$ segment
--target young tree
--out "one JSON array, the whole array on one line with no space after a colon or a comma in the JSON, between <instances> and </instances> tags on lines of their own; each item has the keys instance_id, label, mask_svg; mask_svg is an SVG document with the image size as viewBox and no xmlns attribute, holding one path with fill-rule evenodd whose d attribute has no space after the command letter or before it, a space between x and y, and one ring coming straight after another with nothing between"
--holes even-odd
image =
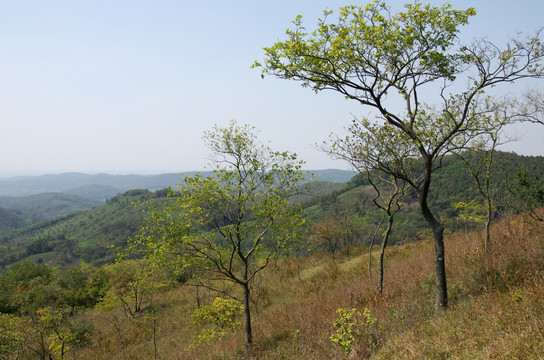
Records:
<instances>
[{"instance_id":1,"label":"young tree","mask_svg":"<svg viewBox=\"0 0 544 360\"><path fill-rule=\"evenodd\" d=\"M515 199L522 203L518 206L518 210L525 212L530 218L539 221L544 221L544 218L538 210L544 206L544 183L542 179L535 175L531 175L526 168L520 168L517 173L513 182L508 185L509 192L515 196Z\"/></svg>"},{"instance_id":2,"label":"young tree","mask_svg":"<svg viewBox=\"0 0 544 360\"><path fill-rule=\"evenodd\" d=\"M491 178L495 157L496 148L508 140L501 140L502 131L505 126L512 122L513 119L504 114L509 112L498 107L490 116L485 117L483 124L484 126L478 140L473 142L473 148L466 151L456 152L457 157L464 161L470 174L474 178L478 192L483 197L485 210L484 231L484 249L487 252L491 242L490 237L490 226L495 209L491 183ZM474 202L467 204L461 203L453 204L459 212L466 217L468 209L476 210ZM509 106L509 103L504 102L502 106Z\"/></svg>"},{"instance_id":3,"label":"young tree","mask_svg":"<svg viewBox=\"0 0 544 360\"><path fill-rule=\"evenodd\" d=\"M28 326L23 318L10 314L5 314L0 311L0 359L2 360L19 359L23 350L24 352L25 343L28 339L28 335L24 328Z\"/></svg>"},{"instance_id":4,"label":"young tree","mask_svg":"<svg viewBox=\"0 0 544 360\"><path fill-rule=\"evenodd\" d=\"M107 309L122 306L125 316L130 319L136 318L143 310L145 305L151 302L154 294L158 292L160 288L164 286L163 282L156 273L157 271L150 266L146 260L123 260L119 259L116 263L103 266L105 270L109 275L109 288L98 307L101 309Z\"/></svg>"},{"instance_id":5,"label":"young tree","mask_svg":"<svg viewBox=\"0 0 544 360\"><path fill-rule=\"evenodd\" d=\"M309 34L303 26L301 15L294 20L294 28L287 31L288 38L264 49L266 54L264 64L256 62L254 66L263 68L262 76L269 74L280 78L298 81L317 92L327 89L331 89L371 109L376 117L374 125L395 133L390 140L399 140L417 151L411 154L410 161L417 159L420 171L415 177L407 177L403 170L400 175L417 193L421 212L433 233L435 247L436 309L445 308L448 300L445 266L444 227L427 203L433 173L439 167L443 156L454 149L465 146L481 128L481 117L489 113L494 100L486 95L486 90L499 84L510 84L521 79L542 77L544 73L540 62L544 54L539 34L525 39L513 39L502 49L483 38L465 46L458 44L457 37L460 27L467 24L469 17L475 15L475 9L455 10L448 3L439 7L418 3L405 5L405 10L394 14L383 0L376 0L365 6L347 6L340 9L335 24L326 21L333 11L326 11L316 30Z\"/></svg>"},{"instance_id":6,"label":"young tree","mask_svg":"<svg viewBox=\"0 0 544 360\"><path fill-rule=\"evenodd\" d=\"M334 218L326 218L321 221L316 223L312 226L312 234L309 240L317 245L322 247L330 254L331 258L334 258L337 251L341 248L344 236L344 230L338 220Z\"/></svg>"},{"instance_id":7,"label":"young tree","mask_svg":"<svg viewBox=\"0 0 544 360\"><path fill-rule=\"evenodd\" d=\"M251 280L293 242L299 238L299 228L303 221L300 207L289 204L288 199L299 192L299 187L305 176L301 169L303 163L297 159L295 154L273 151L258 141L254 127L237 125L234 121L226 128L215 127L204 134L204 140L213 153L213 175L206 177L199 175L185 178L178 192L170 191L171 201L158 207L153 211L151 220L139 238L146 242L148 254L159 261L176 261L180 270L191 269L193 277L188 281L223 293L242 302L244 307L246 339L248 345L253 342L250 309ZM220 287L226 282L241 288L243 294L241 300L232 292Z\"/></svg>"},{"instance_id":8,"label":"young tree","mask_svg":"<svg viewBox=\"0 0 544 360\"><path fill-rule=\"evenodd\" d=\"M379 260L379 279L377 289L380 294L383 290L384 272L384 255L393 227L395 214L403 207L402 199L411 184L403 179L414 177L413 173L418 169L415 161L410 161L415 151L408 143L390 137L396 133L386 127L386 131L379 127L374 126L367 120L358 121L354 120L352 125L348 130L349 135L344 138L332 137L329 144L324 145L324 149L334 157L347 161L361 174L365 175L368 182L374 190L375 194L373 201L387 219L387 225L382 238ZM373 241L369 248L369 273L370 275L371 252Z\"/></svg>"}]
</instances>

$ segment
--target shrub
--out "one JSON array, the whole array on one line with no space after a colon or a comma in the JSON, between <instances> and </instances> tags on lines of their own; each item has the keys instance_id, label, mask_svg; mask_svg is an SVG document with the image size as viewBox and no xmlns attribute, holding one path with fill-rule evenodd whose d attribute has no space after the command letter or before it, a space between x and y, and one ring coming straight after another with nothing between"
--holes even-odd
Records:
<instances>
[{"instance_id":1,"label":"shrub","mask_svg":"<svg viewBox=\"0 0 544 360\"><path fill-rule=\"evenodd\" d=\"M336 310L339 316L332 322L336 332L330 336L331 341L339 345L343 350L346 355L350 354L354 349L354 345L356 341L364 337L368 340L373 340L373 327L377 320L376 318L372 316L369 309L365 307L362 313L357 308L347 309L340 308Z\"/></svg>"}]
</instances>

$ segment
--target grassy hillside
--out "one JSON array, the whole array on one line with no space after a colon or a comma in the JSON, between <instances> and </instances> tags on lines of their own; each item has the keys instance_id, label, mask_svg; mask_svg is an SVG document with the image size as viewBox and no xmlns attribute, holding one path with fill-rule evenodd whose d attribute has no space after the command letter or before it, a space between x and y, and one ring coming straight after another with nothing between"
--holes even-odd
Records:
<instances>
[{"instance_id":1,"label":"grassy hillside","mask_svg":"<svg viewBox=\"0 0 544 360\"><path fill-rule=\"evenodd\" d=\"M79 359L151 359L155 350L161 359L469 359L540 359L544 348L544 224L513 216L496 224L492 228L492 249L487 254L482 251L482 236L480 232L451 234L446 237L447 263L451 307L444 312L435 313L433 309L433 246L431 240L390 248L387 253L384 294L376 294L376 273L369 279L366 254L333 259L315 253L312 257L282 261L267 269L256 283L252 309L255 328L255 343L249 351L245 348L242 327L206 344L190 347L201 328L192 325L190 315L197 310L197 299L208 301L219 295L192 288L176 287L162 292L154 298L154 308L147 298L141 314L135 318L126 317L121 306L99 307L79 315L77 321L92 327L85 344L72 354ZM355 319L350 331L353 336L348 353L331 341L338 308L357 309L362 315Z\"/></svg>"},{"instance_id":2,"label":"grassy hillside","mask_svg":"<svg viewBox=\"0 0 544 360\"><path fill-rule=\"evenodd\" d=\"M378 253L372 252L370 271L367 247L362 246L377 229L372 227L372 191L360 175L340 187L326 184L315 191L329 191L304 200L309 228L304 242L290 257L274 260L252 283L251 311L253 320L254 344L246 348L241 314L237 309L195 317L226 292L238 297L238 288L229 283L216 283L218 291L184 285L188 277L199 273L194 269L151 266L143 260L128 259L111 264L115 254L114 246L123 246L143 222L143 213L132 204L148 199L164 199L165 191L132 190L112 198L101 206L39 223L16 231L0 239L0 254L5 264L11 264L0 276L0 350L22 358L61 358L61 348L66 358L91 359L391 359L539 359L544 349L544 223L528 216L503 212L492 227L490 247L484 252L482 235L477 226L456 226L455 213L449 215L452 202L477 198L458 160L446 157L444 167L435 178L433 206L437 208L450 230L446 234L446 264L449 294L449 309L438 313L434 310L434 257L433 244L418 215L414 197L409 196L404 210L397 216L395 232L399 240L421 240L393 242L386 252L384 292L379 295L376 290ZM371 221L362 223L349 252L322 252L312 241L313 225L327 217L341 219L351 214ZM509 203L504 188L507 179L522 164L538 175L544 169L541 158L525 158L503 153L504 160L493 177L500 205ZM45 264L73 265L69 266L50 266Z\"/></svg>"}]
</instances>

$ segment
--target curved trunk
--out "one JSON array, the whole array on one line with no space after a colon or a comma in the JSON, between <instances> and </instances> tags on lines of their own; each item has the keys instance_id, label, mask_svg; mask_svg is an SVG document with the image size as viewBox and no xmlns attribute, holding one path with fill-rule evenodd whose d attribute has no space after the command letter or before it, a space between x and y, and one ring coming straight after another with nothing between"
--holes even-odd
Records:
<instances>
[{"instance_id":1,"label":"curved trunk","mask_svg":"<svg viewBox=\"0 0 544 360\"><path fill-rule=\"evenodd\" d=\"M394 221L393 215L389 215L388 225L386 231L385 231L382 243L380 252L379 267L379 281L377 291L381 294L383 290L384 268L384 255L388 240L389 237L392 229L393 223L393 219Z\"/></svg>"},{"instance_id":2,"label":"curved trunk","mask_svg":"<svg viewBox=\"0 0 544 360\"><path fill-rule=\"evenodd\" d=\"M446 308L448 304L447 287L445 267L444 228L433 215L426 201L424 203L420 198L420 205L422 213L426 221L432 229L435 248L435 280L436 284L435 303L435 308L437 310Z\"/></svg>"},{"instance_id":3,"label":"curved trunk","mask_svg":"<svg viewBox=\"0 0 544 360\"><path fill-rule=\"evenodd\" d=\"M377 224L370 243L368 251L368 271L369 279L371 282L372 278L371 268L372 262L372 248L373 246L378 232L385 215L383 213L379 223Z\"/></svg>"},{"instance_id":4,"label":"curved trunk","mask_svg":"<svg viewBox=\"0 0 544 360\"><path fill-rule=\"evenodd\" d=\"M445 266L444 228L440 222L436 218L430 209L427 200L431 182L432 162L429 156L424 155L425 163L425 169L424 180L422 186L418 192L419 203L422 214L425 220L432 230L435 248L435 281L436 285L435 294L435 309L439 310L447 308L448 303L447 286Z\"/></svg>"}]
</instances>

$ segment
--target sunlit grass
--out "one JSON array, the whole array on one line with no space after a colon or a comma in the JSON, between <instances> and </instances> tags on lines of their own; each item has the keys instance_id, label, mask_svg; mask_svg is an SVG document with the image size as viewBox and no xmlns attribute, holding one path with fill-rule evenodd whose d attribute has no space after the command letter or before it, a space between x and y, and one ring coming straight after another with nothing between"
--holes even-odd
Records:
<instances>
[{"instance_id":1,"label":"sunlit grass","mask_svg":"<svg viewBox=\"0 0 544 360\"><path fill-rule=\"evenodd\" d=\"M194 332L189 316L197 307L195 288L183 287L160 294L157 299L156 331L159 357L163 359L334 359L353 358L390 359L539 359L544 351L544 224L527 222L519 217L501 221L493 227L491 251L486 254L482 246L482 235L478 232L447 235L446 246L450 307L444 312L434 313L433 243L429 240L389 248L386 255L384 291L381 296L376 293L377 273L369 280L367 250L359 248L359 254L349 257L342 255L332 259L322 253L308 258L279 261L265 270L252 308L255 342L250 350L245 348L243 328L217 341L191 349L189 345ZM91 346L77 353L77 359L153 359L152 323L149 310L137 320L129 320L113 310L109 313L96 311L87 314L95 326ZM340 348L330 341L337 308L357 308L362 310L366 307L376 319L372 342L364 338L359 339L353 354L345 356ZM114 314L119 322L117 331Z\"/></svg>"}]
</instances>

